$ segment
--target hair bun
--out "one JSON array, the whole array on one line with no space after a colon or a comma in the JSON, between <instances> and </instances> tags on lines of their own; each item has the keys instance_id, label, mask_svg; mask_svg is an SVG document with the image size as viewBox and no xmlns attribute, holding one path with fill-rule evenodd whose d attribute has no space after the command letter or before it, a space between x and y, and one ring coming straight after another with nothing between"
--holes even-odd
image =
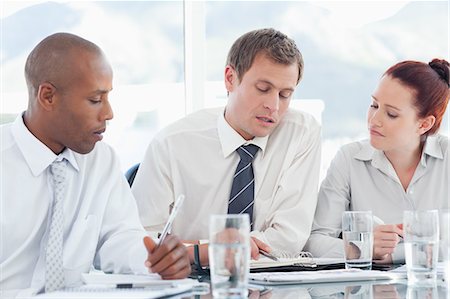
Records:
<instances>
[{"instance_id":1,"label":"hair bun","mask_svg":"<svg viewBox=\"0 0 450 299\"><path fill-rule=\"evenodd\" d=\"M443 59L436 59L436 58L429 62L429 66L435 71L437 72L441 79L445 81L450 88L450 63Z\"/></svg>"}]
</instances>

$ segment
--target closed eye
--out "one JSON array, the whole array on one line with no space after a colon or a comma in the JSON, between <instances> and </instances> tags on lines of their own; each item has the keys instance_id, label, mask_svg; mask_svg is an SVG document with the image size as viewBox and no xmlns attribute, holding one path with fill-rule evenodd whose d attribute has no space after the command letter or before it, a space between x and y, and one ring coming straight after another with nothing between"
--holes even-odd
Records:
<instances>
[{"instance_id":1,"label":"closed eye","mask_svg":"<svg viewBox=\"0 0 450 299\"><path fill-rule=\"evenodd\" d=\"M398 117L399 116L388 112L387 113L388 117L394 119Z\"/></svg>"},{"instance_id":2,"label":"closed eye","mask_svg":"<svg viewBox=\"0 0 450 299\"><path fill-rule=\"evenodd\" d=\"M257 87L258 91L262 92L260 93L265 93L269 91L269 89L268 88L264 89L266 88L261 88Z\"/></svg>"},{"instance_id":3,"label":"closed eye","mask_svg":"<svg viewBox=\"0 0 450 299\"><path fill-rule=\"evenodd\" d=\"M279 94L281 98L286 99L290 98L292 94L291 92L282 92Z\"/></svg>"},{"instance_id":4,"label":"closed eye","mask_svg":"<svg viewBox=\"0 0 450 299\"><path fill-rule=\"evenodd\" d=\"M93 104L97 104L101 103L101 99L99 98L91 98L87 99Z\"/></svg>"}]
</instances>

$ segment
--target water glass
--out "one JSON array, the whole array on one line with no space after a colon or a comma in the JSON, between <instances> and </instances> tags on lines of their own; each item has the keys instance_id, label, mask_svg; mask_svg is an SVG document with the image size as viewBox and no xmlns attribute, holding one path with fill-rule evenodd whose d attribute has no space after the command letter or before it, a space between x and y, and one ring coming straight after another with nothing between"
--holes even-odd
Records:
<instances>
[{"instance_id":1,"label":"water glass","mask_svg":"<svg viewBox=\"0 0 450 299\"><path fill-rule=\"evenodd\" d=\"M372 267L373 241L373 219L371 211L345 211L342 216L342 234L344 246L344 250L345 264L347 269L353 268L357 268L366 270L370 270Z\"/></svg>"},{"instance_id":2,"label":"water glass","mask_svg":"<svg viewBox=\"0 0 450 299\"><path fill-rule=\"evenodd\" d=\"M431 285L436 283L438 255L439 243L439 215L437 210L428 210L426 211L404 211L403 218L403 232L405 251L405 256L408 278L409 285Z\"/></svg>"},{"instance_id":3,"label":"water glass","mask_svg":"<svg viewBox=\"0 0 450 299\"><path fill-rule=\"evenodd\" d=\"M440 223L440 257L444 265L444 279L450 292L450 210L447 209L440 212L440 217L439 215Z\"/></svg>"},{"instance_id":4,"label":"water glass","mask_svg":"<svg viewBox=\"0 0 450 299\"><path fill-rule=\"evenodd\" d=\"M246 298L248 294L248 281L250 258L250 224L248 214L231 215L213 215L210 217L209 238L209 250L208 248L210 267L212 292L215 298Z\"/></svg>"}]
</instances>

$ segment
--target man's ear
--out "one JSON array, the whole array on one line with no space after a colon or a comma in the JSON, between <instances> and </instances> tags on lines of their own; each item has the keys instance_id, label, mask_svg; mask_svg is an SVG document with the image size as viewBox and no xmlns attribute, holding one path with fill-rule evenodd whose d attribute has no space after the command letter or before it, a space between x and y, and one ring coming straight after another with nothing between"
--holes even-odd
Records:
<instances>
[{"instance_id":1,"label":"man's ear","mask_svg":"<svg viewBox=\"0 0 450 299\"><path fill-rule=\"evenodd\" d=\"M224 74L225 82L225 86L227 90L228 93L232 91L233 91L235 83L237 83L238 78L237 77L237 73L233 67L229 65L228 64L225 68L225 76Z\"/></svg>"},{"instance_id":2,"label":"man's ear","mask_svg":"<svg viewBox=\"0 0 450 299\"><path fill-rule=\"evenodd\" d=\"M419 120L420 122L419 130L419 134L422 135L429 131L434 125L436 120L435 116L431 115L428 116Z\"/></svg>"},{"instance_id":3,"label":"man's ear","mask_svg":"<svg viewBox=\"0 0 450 299\"><path fill-rule=\"evenodd\" d=\"M55 101L56 88L50 83L46 82L43 83L38 86L37 97L37 101L42 108L47 111L50 111L54 109Z\"/></svg>"}]
</instances>

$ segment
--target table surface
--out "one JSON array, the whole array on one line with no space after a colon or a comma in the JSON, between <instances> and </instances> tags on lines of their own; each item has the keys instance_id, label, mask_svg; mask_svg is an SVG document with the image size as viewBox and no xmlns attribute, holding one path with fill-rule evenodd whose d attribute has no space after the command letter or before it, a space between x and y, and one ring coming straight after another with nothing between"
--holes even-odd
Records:
<instances>
[{"instance_id":1,"label":"table surface","mask_svg":"<svg viewBox=\"0 0 450 299\"><path fill-rule=\"evenodd\" d=\"M329 283L303 284L284 286L271 286L264 290L251 290L248 298L255 299L257 298L266 299L297 298L304 299L321 299L330 298L335 299L340 298L357 299L401 299L405 298L410 299L450 299L450 287L446 285L444 281L438 280L435 286L431 286L421 287L408 285L407 279L398 281L378 281L356 282ZM204 294L181 296L177 298L196 298L203 299L212 298L211 293Z\"/></svg>"}]
</instances>

